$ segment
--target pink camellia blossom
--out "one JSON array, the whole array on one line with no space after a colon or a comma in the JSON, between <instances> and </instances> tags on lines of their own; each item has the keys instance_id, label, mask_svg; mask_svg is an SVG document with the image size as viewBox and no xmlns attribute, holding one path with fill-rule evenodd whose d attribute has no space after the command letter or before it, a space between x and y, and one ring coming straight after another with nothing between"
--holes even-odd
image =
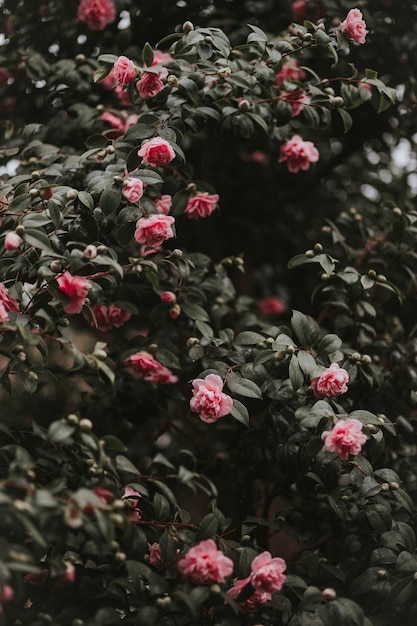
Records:
<instances>
[{"instance_id":1,"label":"pink camellia blossom","mask_svg":"<svg viewBox=\"0 0 417 626\"><path fill-rule=\"evenodd\" d=\"M282 96L283 100L289 104L290 104L292 112L292 117L298 116L300 114L304 104L308 101L308 96L300 90L295 90L287 93Z\"/></svg>"},{"instance_id":2,"label":"pink camellia blossom","mask_svg":"<svg viewBox=\"0 0 417 626\"><path fill-rule=\"evenodd\" d=\"M162 166L172 161L175 157L175 152L169 143L169 142L159 137L155 137L144 143L137 153L141 157L144 164L148 164L154 167Z\"/></svg>"},{"instance_id":3,"label":"pink camellia blossom","mask_svg":"<svg viewBox=\"0 0 417 626\"><path fill-rule=\"evenodd\" d=\"M8 313L3 303L0 302L0 323L3 323L9 321L9 318Z\"/></svg>"},{"instance_id":4,"label":"pink camellia blossom","mask_svg":"<svg viewBox=\"0 0 417 626\"><path fill-rule=\"evenodd\" d=\"M347 460L350 454L356 455L360 453L362 447L368 439L362 431L362 424L359 420L352 418L338 421L329 434L324 438L324 445L327 450L331 452L336 452L341 460Z\"/></svg>"},{"instance_id":5,"label":"pink camellia blossom","mask_svg":"<svg viewBox=\"0 0 417 626\"><path fill-rule=\"evenodd\" d=\"M215 543L212 539L206 539L192 547L178 563L178 570L183 577L188 579L196 585L209 585L223 582L226 577L232 574L233 570L233 562L218 549Z\"/></svg>"},{"instance_id":6,"label":"pink camellia blossom","mask_svg":"<svg viewBox=\"0 0 417 626\"><path fill-rule=\"evenodd\" d=\"M9 312L19 313L19 306L18 302L9 296L8 289L0 282L0 305L4 308L6 312L11 311Z\"/></svg>"},{"instance_id":7,"label":"pink camellia blossom","mask_svg":"<svg viewBox=\"0 0 417 626\"><path fill-rule=\"evenodd\" d=\"M162 213L166 215L168 214L171 208L172 204L172 198L171 196L166 194L155 200L154 199L154 204L155 208L158 213Z\"/></svg>"},{"instance_id":8,"label":"pink camellia blossom","mask_svg":"<svg viewBox=\"0 0 417 626\"><path fill-rule=\"evenodd\" d=\"M207 423L213 423L222 417L230 413L233 407L233 401L231 397L223 392L223 381L220 376L214 374L210 374L204 379L197 379L193 380L193 396L190 401L190 406L191 410L199 414L200 419Z\"/></svg>"},{"instance_id":9,"label":"pink camellia blossom","mask_svg":"<svg viewBox=\"0 0 417 626\"><path fill-rule=\"evenodd\" d=\"M103 30L106 26L108 24L114 21L116 17L116 11L112 0L81 0L77 12L77 17L78 21L86 23L91 30Z\"/></svg>"},{"instance_id":10,"label":"pink camellia blossom","mask_svg":"<svg viewBox=\"0 0 417 626\"><path fill-rule=\"evenodd\" d=\"M255 150L248 156L246 160L251 161L249 162L257 163L261 165L266 165L269 163L269 159L268 155L264 152L260 150Z\"/></svg>"},{"instance_id":11,"label":"pink camellia blossom","mask_svg":"<svg viewBox=\"0 0 417 626\"><path fill-rule=\"evenodd\" d=\"M306 0L296 0L292 5L293 18L297 23L302 23L306 20L313 22L315 22L321 18L324 17L325 13L324 9L320 2L316 2L314 11L309 10L309 6L307 5Z\"/></svg>"},{"instance_id":12,"label":"pink camellia blossom","mask_svg":"<svg viewBox=\"0 0 417 626\"><path fill-rule=\"evenodd\" d=\"M285 302L281 299L275 296L269 296L258 301L258 305L260 312L264 315L268 317L279 315L283 313L287 310L287 306Z\"/></svg>"},{"instance_id":13,"label":"pink camellia blossom","mask_svg":"<svg viewBox=\"0 0 417 626\"><path fill-rule=\"evenodd\" d=\"M12 231L8 232L5 236L5 240L4 244L7 251L12 251L17 249L21 243L22 239L21 238L16 232Z\"/></svg>"},{"instance_id":14,"label":"pink camellia blossom","mask_svg":"<svg viewBox=\"0 0 417 626\"><path fill-rule=\"evenodd\" d=\"M165 53L157 49L153 51L154 58L153 59L152 66L162 63L169 62L173 60L173 58L169 53Z\"/></svg>"},{"instance_id":15,"label":"pink camellia blossom","mask_svg":"<svg viewBox=\"0 0 417 626\"><path fill-rule=\"evenodd\" d=\"M210 194L207 192L197 192L194 196L189 199L184 212L191 219L205 218L211 214L216 208L219 198L218 194Z\"/></svg>"},{"instance_id":16,"label":"pink camellia blossom","mask_svg":"<svg viewBox=\"0 0 417 626\"><path fill-rule=\"evenodd\" d=\"M242 612L255 612L262 605L271 600L273 594L257 590L254 590L254 593L249 597L242 601L237 602L239 610ZM238 597L243 590L251 581L251 577L250 576L244 579L234 579L234 585L226 592L234 601Z\"/></svg>"},{"instance_id":17,"label":"pink camellia blossom","mask_svg":"<svg viewBox=\"0 0 417 626\"><path fill-rule=\"evenodd\" d=\"M66 572L58 577L56 583L56 587L61 588L73 584L75 580L76 574L75 566L71 563L66 563Z\"/></svg>"},{"instance_id":18,"label":"pink camellia blossom","mask_svg":"<svg viewBox=\"0 0 417 626\"><path fill-rule=\"evenodd\" d=\"M348 388L346 384L349 380L349 375L347 371L339 366L337 363L333 363L330 367L326 369L321 375L312 379L310 386L315 397L319 399L326 398L334 399L339 395L347 392Z\"/></svg>"},{"instance_id":19,"label":"pink camellia blossom","mask_svg":"<svg viewBox=\"0 0 417 626\"><path fill-rule=\"evenodd\" d=\"M163 562L161 548L159 542L155 542L152 544L148 543L149 557L149 561L152 566L159 569L163 566Z\"/></svg>"},{"instance_id":20,"label":"pink camellia blossom","mask_svg":"<svg viewBox=\"0 0 417 626\"><path fill-rule=\"evenodd\" d=\"M136 87L141 98L145 99L153 97L157 95L164 88L164 84L162 79L167 76L167 72L166 68L162 68L160 74L152 71L145 71L140 79L136 84Z\"/></svg>"},{"instance_id":21,"label":"pink camellia blossom","mask_svg":"<svg viewBox=\"0 0 417 626\"><path fill-rule=\"evenodd\" d=\"M67 270L63 275L57 278L58 287L67 297L70 301L64 307L65 311L70 314L75 313L80 313L87 297L90 284L86 278L79 276L72 276Z\"/></svg>"},{"instance_id":22,"label":"pink camellia blossom","mask_svg":"<svg viewBox=\"0 0 417 626\"><path fill-rule=\"evenodd\" d=\"M161 214L154 214L147 218L141 218L137 221L134 236L135 240L139 243L144 243L151 247L159 246L168 239L174 237L174 233L171 226L176 222L174 217Z\"/></svg>"},{"instance_id":23,"label":"pink camellia blossom","mask_svg":"<svg viewBox=\"0 0 417 626\"><path fill-rule=\"evenodd\" d=\"M176 294L171 291L165 291L160 294L160 300L165 303L174 303L176 300Z\"/></svg>"},{"instance_id":24,"label":"pink camellia blossom","mask_svg":"<svg viewBox=\"0 0 417 626\"><path fill-rule=\"evenodd\" d=\"M135 78L137 74L137 70L132 60L123 55L118 57L114 64L112 71L113 78L116 80L117 85L121 86L125 86L132 82Z\"/></svg>"},{"instance_id":25,"label":"pink camellia blossom","mask_svg":"<svg viewBox=\"0 0 417 626\"><path fill-rule=\"evenodd\" d=\"M151 382L163 384L175 383L178 379L171 371L157 360L153 358L150 354L145 351L141 351L130 356L124 361L124 365L133 371L136 375L145 380Z\"/></svg>"},{"instance_id":26,"label":"pink camellia blossom","mask_svg":"<svg viewBox=\"0 0 417 626\"><path fill-rule=\"evenodd\" d=\"M281 146L280 152L279 163L287 161L288 170L293 173L296 173L300 170L308 170L311 163L317 162L319 159L319 153L317 149L311 141L304 141L300 136L296 135Z\"/></svg>"},{"instance_id":27,"label":"pink camellia blossom","mask_svg":"<svg viewBox=\"0 0 417 626\"><path fill-rule=\"evenodd\" d=\"M279 87L286 81L291 81L298 82L305 79L306 75L304 71L299 66L298 62L294 59L290 59L287 63L283 64L281 70L276 74L275 83L275 87Z\"/></svg>"},{"instance_id":28,"label":"pink camellia blossom","mask_svg":"<svg viewBox=\"0 0 417 626\"><path fill-rule=\"evenodd\" d=\"M177 304L172 305L169 310L169 315L171 318L172 319L176 319L180 316L181 312L181 307Z\"/></svg>"},{"instance_id":29,"label":"pink camellia blossom","mask_svg":"<svg viewBox=\"0 0 417 626\"><path fill-rule=\"evenodd\" d=\"M97 487L92 490L100 499L105 505L109 505L113 502L115 498L113 493L106 489L101 487Z\"/></svg>"},{"instance_id":30,"label":"pink camellia blossom","mask_svg":"<svg viewBox=\"0 0 417 626\"><path fill-rule=\"evenodd\" d=\"M136 490L131 487L127 486L124 490L122 497L122 499L128 502L131 508L127 513L128 519L133 523L140 521L142 519L142 515L140 510L138 506L138 501L141 496Z\"/></svg>"},{"instance_id":31,"label":"pink camellia blossom","mask_svg":"<svg viewBox=\"0 0 417 626\"><path fill-rule=\"evenodd\" d=\"M97 327L98 331L104 332L111 331L112 325L108 317L107 307L104 305L96 304L92 306L92 310L96 319L96 324L94 324L94 320L92 320L92 325Z\"/></svg>"},{"instance_id":32,"label":"pink camellia blossom","mask_svg":"<svg viewBox=\"0 0 417 626\"><path fill-rule=\"evenodd\" d=\"M134 114L127 116L125 112L121 111L118 115L106 111L101 114L100 119L110 124L113 129L121 132L116 133L112 133L111 138L116 138L125 132L126 132L129 127L137 122L138 116ZM106 135L109 135L108 131Z\"/></svg>"},{"instance_id":33,"label":"pink camellia blossom","mask_svg":"<svg viewBox=\"0 0 417 626\"><path fill-rule=\"evenodd\" d=\"M12 587L9 585L5 584L5 585L0 586L0 614L3 613L3 603L5 603L9 602L13 599L14 595L14 591Z\"/></svg>"},{"instance_id":34,"label":"pink camellia blossom","mask_svg":"<svg viewBox=\"0 0 417 626\"><path fill-rule=\"evenodd\" d=\"M119 328L124 324L131 319L131 313L122 309L116 305L112 304L108 309L107 315L112 327Z\"/></svg>"},{"instance_id":35,"label":"pink camellia blossom","mask_svg":"<svg viewBox=\"0 0 417 626\"><path fill-rule=\"evenodd\" d=\"M252 586L260 592L269 593L274 593L280 591L285 581L286 577L283 573L286 569L286 563L281 557L272 557L269 551L264 551L253 560L251 566L251 576L250 578Z\"/></svg>"},{"instance_id":36,"label":"pink camellia blossom","mask_svg":"<svg viewBox=\"0 0 417 626\"><path fill-rule=\"evenodd\" d=\"M137 203L143 195L144 190L144 186L142 180L138 178L130 177L124 178L122 193L125 198L132 204Z\"/></svg>"},{"instance_id":37,"label":"pink camellia blossom","mask_svg":"<svg viewBox=\"0 0 417 626\"><path fill-rule=\"evenodd\" d=\"M361 44L366 43L366 36L369 32L366 28L366 24L363 18L361 11L356 8L350 10L347 15L346 19L340 24L340 29L350 38L355 42Z\"/></svg>"}]
</instances>

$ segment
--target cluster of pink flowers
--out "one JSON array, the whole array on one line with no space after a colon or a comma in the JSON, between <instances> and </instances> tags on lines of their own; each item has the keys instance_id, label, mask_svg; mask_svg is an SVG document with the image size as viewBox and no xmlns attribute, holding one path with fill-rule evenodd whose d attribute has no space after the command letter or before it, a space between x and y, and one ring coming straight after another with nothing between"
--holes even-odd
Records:
<instances>
[{"instance_id":1,"label":"cluster of pink flowers","mask_svg":"<svg viewBox=\"0 0 417 626\"><path fill-rule=\"evenodd\" d=\"M0 282L0 324L9 320L8 312L19 313L19 306L18 302L9 296L8 289Z\"/></svg>"},{"instance_id":2,"label":"cluster of pink flowers","mask_svg":"<svg viewBox=\"0 0 417 626\"><path fill-rule=\"evenodd\" d=\"M136 85L137 90L141 98L145 99L156 96L164 88L164 84L163 79L165 79L168 74L166 68L161 68L159 73L154 71L145 70Z\"/></svg>"},{"instance_id":3,"label":"cluster of pink flowers","mask_svg":"<svg viewBox=\"0 0 417 626\"><path fill-rule=\"evenodd\" d=\"M282 314L287 310L287 306L285 302L281 299L275 296L269 296L258 301L258 306L261 313L263 315L270 317Z\"/></svg>"},{"instance_id":4,"label":"cluster of pink flowers","mask_svg":"<svg viewBox=\"0 0 417 626\"><path fill-rule=\"evenodd\" d=\"M314 395L317 399L327 398L334 399L339 395L347 392L348 388L346 383L349 381L349 375L347 371L339 366L337 363L333 363L328 369L327 367L322 374L312 379L310 385Z\"/></svg>"},{"instance_id":5,"label":"cluster of pink flowers","mask_svg":"<svg viewBox=\"0 0 417 626\"><path fill-rule=\"evenodd\" d=\"M366 28L366 24L364 20L361 11L356 8L350 10L347 15L346 19L340 24L340 29L351 39L355 42L361 44L366 43L366 36L369 32Z\"/></svg>"},{"instance_id":6,"label":"cluster of pink flowers","mask_svg":"<svg viewBox=\"0 0 417 626\"><path fill-rule=\"evenodd\" d=\"M155 208L158 213L161 213L167 215L169 212L171 208L172 204L172 198L170 195L166 194L164 195L163 195L159 198L153 201L154 203Z\"/></svg>"},{"instance_id":7,"label":"cluster of pink flowers","mask_svg":"<svg viewBox=\"0 0 417 626\"><path fill-rule=\"evenodd\" d=\"M311 141L304 141L300 136L296 135L281 146L280 153L279 162L287 162L288 170L293 173L297 173L300 169L305 170L309 169L311 163L317 162L319 159L319 153L317 149Z\"/></svg>"},{"instance_id":8,"label":"cluster of pink flowers","mask_svg":"<svg viewBox=\"0 0 417 626\"><path fill-rule=\"evenodd\" d=\"M223 381L220 376L214 374L210 374L204 379L196 379L192 381L193 389L193 396L190 401L190 406L191 410L197 413L201 420L207 423L213 423L222 417L230 413L233 407L233 401L231 397L223 392Z\"/></svg>"},{"instance_id":9,"label":"cluster of pink flowers","mask_svg":"<svg viewBox=\"0 0 417 626\"><path fill-rule=\"evenodd\" d=\"M124 365L133 371L138 376L149 382L164 384L175 383L178 379L168 368L163 365L150 354L145 351L140 351L125 359Z\"/></svg>"},{"instance_id":10,"label":"cluster of pink flowers","mask_svg":"<svg viewBox=\"0 0 417 626\"><path fill-rule=\"evenodd\" d=\"M134 523L139 521L143 518L140 510L138 506L138 501L141 496L136 490L131 487L127 486L124 490L122 497L122 500L124 500L130 505L130 509L127 512L127 516L130 522Z\"/></svg>"},{"instance_id":11,"label":"cluster of pink flowers","mask_svg":"<svg viewBox=\"0 0 417 626\"><path fill-rule=\"evenodd\" d=\"M136 78L137 74L137 70L133 62L123 55L118 57L114 64L112 71L112 76L118 85L123 87L129 84Z\"/></svg>"},{"instance_id":12,"label":"cluster of pink flowers","mask_svg":"<svg viewBox=\"0 0 417 626\"><path fill-rule=\"evenodd\" d=\"M113 304L108 307L104 305L95 304L92 309L96 319L96 324L99 331L106 332L114 328L119 328L131 318L131 314L128 312Z\"/></svg>"},{"instance_id":13,"label":"cluster of pink flowers","mask_svg":"<svg viewBox=\"0 0 417 626\"><path fill-rule=\"evenodd\" d=\"M169 143L169 142L159 137L155 137L144 143L137 153L142 159L143 164L148 164L153 167L163 166L172 161L175 157L175 152Z\"/></svg>"},{"instance_id":14,"label":"cluster of pink flowers","mask_svg":"<svg viewBox=\"0 0 417 626\"><path fill-rule=\"evenodd\" d=\"M144 191L144 185L141 179L133 177L126 177L123 182L122 194L130 203L134 204L138 202L143 195Z\"/></svg>"},{"instance_id":15,"label":"cluster of pink flowers","mask_svg":"<svg viewBox=\"0 0 417 626\"><path fill-rule=\"evenodd\" d=\"M304 104L308 101L308 98L304 92L300 90L296 90L287 93L282 96L283 100L288 103L291 107L293 117L297 116L300 114Z\"/></svg>"},{"instance_id":16,"label":"cluster of pink flowers","mask_svg":"<svg viewBox=\"0 0 417 626\"><path fill-rule=\"evenodd\" d=\"M206 539L192 547L178 563L178 569L181 575L197 585L209 585L223 582L226 577L232 574L233 570L233 561L224 555L217 547L215 543L212 539Z\"/></svg>"},{"instance_id":17,"label":"cluster of pink flowers","mask_svg":"<svg viewBox=\"0 0 417 626\"><path fill-rule=\"evenodd\" d=\"M286 563L281 557L273 557L267 550L256 557L251 564L251 575L245 579L235 579L233 587L227 592L232 599L236 599L246 586L250 583L254 589L254 593L248 598L238 603L239 609L243 612L254 612L262 605L271 600L272 594L280 591L285 581L286 577L283 572L286 570Z\"/></svg>"},{"instance_id":18,"label":"cluster of pink flowers","mask_svg":"<svg viewBox=\"0 0 417 626\"><path fill-rule=\"evenodd\" d=\"M294 59L290 59L287 63L284 63L280 71L276 74L275 83L275 87L280 87L284 82L288 80L298 82L305 79L306 75L304 71L299 66L298 62Z\"/></svg>"},{"instance_id":19,"label":"cluster of pink flowers","mask_svg":"<svg viewBox=\"0 0 417 626\"><path fill-rule=\"evenodd\" d=\"M134 237L137 242L141 244L145 244L150 247L158 247L166 240L175 237L171 226L176 222L174 217L158 213L146 218L143 217L138 220L136 224L136 229L134 233Z\"/></svg>"},{"instance_id":20,"label":"cluster of pink flowers","mask_svg":"<svg viewBox=\"0 0 417 626\"><path fill-rule=\"evenodd\" d=\"M106 26L108 24L114 21L116 17L116 11L112 0L81 0L77 12L77 18L80 22L84 22L92 30L103 30Z\"/></svg>"},{"instance_id":21,"label":"cluster of pink flowers","mask_svg":"<svg viewBox=\"0 0 417 626\"><path fill-rule=\"evenodd\" d=\"M184 212L190 219L204 218L210 215L216 208L219 198L218 194L210 194L207 192L196 192L196 194L189 199Z\"/></svg>"},{"instance_id":22,"label":"cluster of pink flowers","mask_svg":"<svg viewBox=\"0 0 417 626\"><path fill-rule=\"evenodd\" d=\"M327 435L324 440L324 444L326 449L331 452L336 452L341 460L347 460L350 454L355 455L359 454L367 439L366 435L362 431L362 423L358 420L353 418L349 418L345 420L340 420Z\"/></svg>"},{"instance_id":23,"label":"cluster of pink flowers","mask_svg":"<svg viewBox=\"0 0 417 626\"><path fill-rule=\"evenodd\" d=\"M87 297L90 284L86 278L79 276L72 276L67 270L63 275L57 278L58 287L67 297L69 301L64 307L65 311L70 314L80 313Z\"/></svg>"}]
</instances>

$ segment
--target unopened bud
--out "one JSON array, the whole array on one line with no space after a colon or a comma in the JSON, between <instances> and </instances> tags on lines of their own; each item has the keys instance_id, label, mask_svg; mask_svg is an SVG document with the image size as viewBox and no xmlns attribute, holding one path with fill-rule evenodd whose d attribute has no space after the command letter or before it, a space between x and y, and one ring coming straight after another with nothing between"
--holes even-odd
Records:
<instances>
[{"instance_id":1,"label":"unopened bud","mask_svg":"<svg viewBox=\"0 0 417 626\"><path fill-rule=\"evenodd\" d=\"M26 353L22 351L18 353L17 353L16 357L18 357L16 358L22 362L25 362L27 358Z\"/></svg>"},{"instance_id":2,"label":"unopened bud","mask_svg":"<svg viewBox=\"0 0 417 626\"><path fill-rule=\"evenodd\" d=\"M368 364L372 363L372 359L369 355L365 354L361 356L361 362Z\"/></svg>"},{"instance_id":3,"label":"unopened bud","mask_svg":"<svg viewBox=\"0 0 417 626\"><path fill-rule=\"evenodd\" d=\"M178 86L178 77L172 74L170 76L169 74L166 80L167 84L171 86L171 87L175 87Z\"/></svg>"},{"instance_id":4,"label":"unopened bud","mask_svg":"<svg viewBox=\"0 0 417 626\"><path fill-rule=\"evenodd\" d=\"M33 180L39 180L41 177L41 172L37 170L33 170L35 171L32 171L31 176Z\"/></svg>"},{"instance_id":5,"label":"unopened bud","mask_svg":"<svg viewBox=\"0 0 417 626\"><path fill-rule=\"evenodd\" d=\"M314 246L313 250L315 254L319 254L323 252L323 248L322 244L318 243L317 242Z\"/></svg>"},{"instance_id":6,"label":"unopened bud","mask_svg":"<svg viewBox=\"0 0 417 626\"><path fill-rule=\"evenodd\" d=\"M157 351L158 347L159 346L155 343L151 343L148 347L148 351L152 354L153 354Z\"/></svg>"},{"instance_id":7,"label":"unopened bud","mask_svg":"<svg viewBox=\"0 0 417 626\"><path fill-rule=\"evenodd\" d=\"M57 273L58 273L61 271L62 267L61 262L57 260L53 260L49 265L49 268L52 272Z\"/></svg>"},{"instance_id":8,"label":"unopened bud","mask_svg":"<svg viewBox=\"0 0 417 626\"><path fill-rule=\"evenodd\" d=\"M376 434L380 430L378 426L374 424L368 423L370 424L366 424L366 427L371 434Z\"/></svg>"},{"instance_id":9,"label":"unopened bud","mask_svg":"<svg viewBox=\"0 0 417 626\"><path fill-rule=\"evenodd\" d=\"M231 75L232 72L231 68L227 67L226 67L219 69L217 73L219 77L226 79L227 78Z\"/></svg>"},{"instance_id":10,"label":"unopened bud","mask_svg":"<svg viewBox=\"0 0 417 626\"><path fill-rule=\"evenodd\" d=\"M190 337L187 341L186 343L187 347L191 347L200 343L200 341L199 339L194 337Z\"/></svg>"},{"instance_id":11,"label":"unopened bud","mask_svg":"<svg viewBox=\"0 0 417 626\"><path fill-rule=\"evenodd\" d=\"M191 21L187 21L185 22L184 23L182 27L184 33L188 33L194 30L194 26Z\"/></svg>"},{"instance_id":12,"label":"unopened bud","mask_svg":"<svg viewBox=\"0 0 417 626\"><path fill-rule=\"evenodd\" d=\"M249 101L245 99L244 99L239 102L238 108L240 112L247 112L250 110L251 106Z\"/></svg>"},{"instance_id":13,"label":"unopened bud","mask_svg":"<svg viewBox=\"0 0 417 626\"><path fill-rule=\"evenodd\" d=\"M305 253L305 256L309 258L311 258L315 256L314 251L312 249L308 249Z\"/></svg>"},{"instance_id":14,"label":"unopened bud","mask_svg":"<svg viewBox=\"0 0 417 626\"><path fill-rule=\"evenodd\" d=\"M29 196L33 197L37 197L39 194L39 190L34 188L33 188L29 190Z\"/></svg>"},{"instance_id":15,"label":"unopened bud","mask_svg":"<svg viewBox=\"0 0 417 626\"><path fill-rule=\"evenodd\" d=\"M87 245L83 253L83 257L87 259L92 259L96 258L98 253L96 245L90 244L88 245Z\"/></svg>"},{"instance_id":16,"label":"unopened bud","mask_svg":"<svg viewBox=\"0 0 417 626\"><path fill-rule=\"evenodd\" d=\"M377 571L377 578L380 579L384 579L388 577L388 573L387 570L383 569L381 569Z\"/></svg>"},{"instance_id":17,"label":"unopened bud","mask_svg":"<svg viewBox=\"0 0 417 626\"><path fill-rule=\"evenodd\" d=\"M108 154L114 154L116 150L115 151L115 147L111 144L109 144L106 148L107 155Z\"/></svg>"},{"instance_id":18,"label":"unopened bud","mask_svg":"<svg viewBox=\"0 0 417 626\"><path fill-rule=\"evenodd\" d=\"M402 211L401 210L399 207L395 207L392 209L392 213L396 216L398 217L402 215Z\"/></svg>"},{"instance_id":19,"label":"unopened bud","mask_svg":"<svg viewBox=\"0 0 417 626\"><path fill-rule=\"evenodd\" d=\"M84 418L80 420L79 425L80 429L87 431L92 430L93 426L92 421L86 418Z\"/></svg>"},{"instance_id":20,"label":"unopened bud","mask_svg":"<svg viewBox=\"0 0 417 626\"><path fill-rule=\"evenodd\" d=\"M77 425L79 423L79 419L77 415L75 414L69 414L68 416L67 414L66 420L71 424Z\"/></svg>"},{"instance_id":21,"label":"unopened bud","mask_svg":"<svg viewBox=\"0 0 417 626\"><path fill-rule=\"evenodd\" d=\"M125 561L127 557L126 553L121 551L119 551L115 553L114 557L116 561L121 562Z\"/></svg>"},{"instance_id":22,"label":"unopened bud","mask_svg":"<svg viewBox=\"0 0 417 626\"><path fill-rule=\"evenodd\" d=\"M389 484L390 489L393 490L398 490L400 487L398 483L394 481L390 481Z\"/></svg>"},{"instance_id":23,"label":"unopened bud","mask_svg":"<svg viewBox=\"0 0 417 626\"><path fill-rule=\"evenodd\" d=\"M85 61L86 59L85 55L80 53L75 56L75 60L80 63Z\"/></svg>"},{"instance_id":24,"label":"unopened bud","mask_svg":"<svg viewBox=\"0 0 417 626\"><path fill-rule=\"evenodd\" d=\"M96 153L95 160L98 162L102 161L107 156L107 152L104 150L100 150Z\"/></svg>"},{"instance_id":25,"label":"unopened bud","mask_svg":"<svg viewBox=\"0 0 417 626\"><path fill-rule=\"evenodd\" d=\"M336 591L332 588L327 588L322 591L322 597L326 600L330 601L335 599L337 596Z\"/></svg>"},{"instance_id":26,"label":"unopened bud","mask_svg":"<svg viewBox=\"0 0 417 626\"><path fill-rule=\"evenodd\" d=\"M183 251L180 249L174 249L172 252L172 256L181 257L183 256Z\"/></svg>"},{"instance_id":27,"label":"unopened bud","mask_svg":"<svg viewBox=\"0 0 417 626\"><path fill-rule=\"evenodd\" d=\"M294 354L296 350L294 346L290 345L288 345L286 349L286 352L292 354Z\"/></svg>"},{"instance_id":28,"label":"unopened bud","mask_svg":"<svg viewBox=\"0 0 417 626\"><path fill-rule=\"evenodd\" d=\"M350 359L354 361L358 361L361 360L361 356L358 352L354 352L350 357Z\"/></svg>"},{"instance_id":29,"label":"unopened bud","mask_svg":"<svg viewBox=\"0 0 417 626\"><path fill-rule=\"evenodd\" d=\"M345 103L344 102L343 98L340 96L335 96L332 102L334 105L335 106L339 108L344 106Z\"/></svg>"},{"instance_id":30,"label":"unopened bud","mask_svg":"<svg viewBox=\"0 0 417 626\"><path fill-rule=\"evenodd\" d=\"M197 185L196 187L195 183L189 183L186 188L187 192L191 193L195 193L197 189Z\"/></svg>"},{"instance_id":31,"label":"unopened bud","mask_svg":"<svg viewBox=\"0 0 417 626\"><path fill-rule=\"evenodd\" d=\"M178 304L174 304L169 310L169 314L172 319L174 319L178 318L181 312L181 308Z\"/></svg>"},{"instance_id":32,"label":"unopened bud","mask_svg":"<svg viewBox=\"0 0 417 626\"><path fill-rule=\"evenodd\" d=\"M312 41L313 37L312 33L307 32L307 33L304 34L302 38L304 40L302 41L308 42Z\"/></svg>"},{"instance_id":33,"label":"unopened bud","mask_svg":"<svg viewBox=\"0 0 417 626\"><path fill-rule=\"evenodd\" d=\"M36 372L32 371L28 371L27 374L27 378L32 381L35 382L37 382L39 379L38 375Z\"/></svg>"},{"instance_id":34,"label":"unopened bud","mask_svg":"<svg viewBox=\"0 0 417 626\"><path fill-rule=\"evenodd\" d=\"M75 200L78 196L78 191L74 189L72 189L67 192L66 197L69 200Z\"/></svg>"},{"instance_id":35,"label":"unopened bud","mask_svg":"<svg viewBox=\"0 0 417 626\"><path fill-rule=\"evenodd\" d=\"M376 277L376 280L380 282L387 282L387 278L386 276L382 274L378 274Z\"/></svg>"},{"instance_id":36,"label":"unopened bud","mask_svg":"<svg viewBox=\"0 0 417 626\"><path fill-rule=\"evenodd\" d=\"M377 275L376 271L372 269L371 268L368 272L368 276L373 279L375 279Z\"/></svg>"},{"instance_id":37,"label":"unopened bud","mask_svg":"<svg viewBox=\"0 0 417 626\"><path fill-rule=\"evenodd\" d=\"M211 592L216 594L221 593L221 589L219 585L218 584L214 584L210 586L210 590Z\"/></svg>"}]
</instances>

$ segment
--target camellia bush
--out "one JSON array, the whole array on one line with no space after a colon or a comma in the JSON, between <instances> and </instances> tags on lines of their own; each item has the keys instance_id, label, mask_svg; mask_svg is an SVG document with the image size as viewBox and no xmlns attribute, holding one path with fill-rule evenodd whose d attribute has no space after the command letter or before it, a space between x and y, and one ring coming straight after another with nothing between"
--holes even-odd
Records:
<instances>
[{"instance_id":1,"label":"camellia bush","mask_svg":"<svg viewBox=\"0 0 417 626\"><path fill-rule=\"evenodd\" d=\"M161 626L413 626L417 618L417 449L416 222L412 170L398 166L398 144L414 159L415 5L407 1L242 1L4 0L0 8L4 37L0 53L1 134L0 239L0 624L40 626Z\"/></svg>"}]
</instances>

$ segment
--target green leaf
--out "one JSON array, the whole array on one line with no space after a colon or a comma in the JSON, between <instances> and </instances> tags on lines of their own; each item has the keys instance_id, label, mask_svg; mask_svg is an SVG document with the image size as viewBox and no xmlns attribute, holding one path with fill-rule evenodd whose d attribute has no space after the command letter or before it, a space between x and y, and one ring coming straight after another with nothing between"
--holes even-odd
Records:
<instances>
[{"instance_id":1,"label":"green leaf","mask_svg":"<svg viewBox=\"0 0 417 626\"><path fill-rule=\"evenodd\" d=\"M341 118L343 123L344 131L346 133L351 129L353 122L351 115L345 110L341 108L337 109L336 109Z\"/></svg>"},{"instance_id":2,"label":"green leaf","mask_svg":"<svg viewBox=\"0 0 417 626\"><path fill-rule=\"evenodd\" d=\"M48 430L48 436L49 440L55 443L68 443L72 442L72 436L75 430L75 426L70 424L65 420L59 420L51 423Z\"/></svg>"},{"instance_id":3,"label":"green leaf","mask_svg":"<svg viewBox=\"0 0 417 626\"><path fill-rule=\"evenodd\" d=\"M49 252L51 249L51 244L49 238L44 230L39 228L38 230L32 229L27 229L22 233L22 237L28 244L40 249L45 250Z\"/></svg>"},{"instance_id":4,"label":"green leaf","mask_svg":"<svg viewBox=\"0 0 417 626\"><path fill-rule=\"evenodd\" d=\"M120 205L122 196L121 190L120 186L108 185L103 191L100 196L99 205L103 212L106 216L111 214L117 210Z\"/></svg>"},{"instance_id":5,"label":"green leaf","mask_svg":"<svg viewBox=\"0 0 417 626\"><path fill-rule=\"evenodd\" d=\"M290 361L289 368L289 377L292 387L294 391L298 390L304 383L304 376L298 361L297 355L293 354Z\"/></svg>"},{"instance_id":6,"label":"green leaf","mask_svg":"<svg viewBox=\"0 0 417 626\"><path fill-rule=\"evenodd\" d=\"M235 340L235 344L243 346L255 345L259 343L264 344L265 342L265 337L262 335L253 331L243 331L236 336Z\"/></svg>"},{"instance_id":7,"label":"green leaf","mask_svg":"<svg viewBox=\"0 0 417 626\"><path fill-rule=\"evenodd\" d=\"M231 411L232 417L246 426L249 427L249 414L247 409L244 404L233 398L233 407Z\"/></svg>"},{"instance_id":8,"label":"green leaf","mask_svg":"<svg viewBox=\"0 0 417 626\"><path fill-rule=\"evenodd\" d=\"M205 322L210 322L209 317L206 311L200 306L196 304L189 302L183 302L181 305L181 309L183 313L191 319L195 320L199 320Z\"/></svg>"},{"instance_id":9,"label":"green leaf","mask_svg":"<svg viewBox=\"0 0 417 626\"><path fill-rule=\"evenodd\" d=\"M143 47L142 54L142 60L144 65L148 67L151 67L153 63L154 58L154 54L153 50L151 46L148 42L146 42Z\"/></svg>"},{"instance_id":10,"label":"green leaf","mask_svg":"<svg viewBox=\"0 0 417 626\"><path fill-rule=\"evenodd\" d=\"M195 537L195 544L205 539L212 538L215 534L218 528L218 519L212 512L204 517L201 521L199 525L199 529Z\"/></svg>"},{"instance_id":11,"label":"green leaf","mask_svg":"<svg viewBox=\"0 0 417 626\"><path fill-rule=\"evenodd\" d=\"M262 399L262 393L258 385L253 381L249 379L240 377L238 374L230 373L226 380L226 384L229 389L233 393L246 397L253 398Z\"/></svg>"}]
</instances>

